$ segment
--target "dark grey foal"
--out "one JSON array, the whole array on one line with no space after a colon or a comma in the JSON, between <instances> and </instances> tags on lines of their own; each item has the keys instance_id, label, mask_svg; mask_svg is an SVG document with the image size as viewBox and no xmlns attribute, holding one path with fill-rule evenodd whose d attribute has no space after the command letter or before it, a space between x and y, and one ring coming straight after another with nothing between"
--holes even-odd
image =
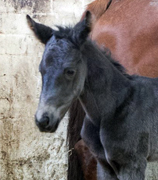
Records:
<instances>
[{"instance_id":1,"label":"dark grey foal","mask_svg":"<svg viewBox=\"0 0 158 180\"><path fill-rule=\"evenodd\" d=\"M79 99L86 113L82 130L81 135L84 140L97 159L98 163L98 180L144 180L146 165L148 160L157 160L158 156L158 79L154 79L137 76L131 76L126 74L123 67L119 64L112 60L112 58L98 48L94 43L87 39L90 29L89 24L91 16L88 11L85 19L72 28L65 28L59 27L59 30L55 31L49 27L37 23L27 16L28 21L30 26L40 40L46 45L42 60L39 68L42 76L42 90L39 104L36 115L36 123L40 130L44 132L55 132L61 120L74 100Z\"/></svg>"}]
</instances>

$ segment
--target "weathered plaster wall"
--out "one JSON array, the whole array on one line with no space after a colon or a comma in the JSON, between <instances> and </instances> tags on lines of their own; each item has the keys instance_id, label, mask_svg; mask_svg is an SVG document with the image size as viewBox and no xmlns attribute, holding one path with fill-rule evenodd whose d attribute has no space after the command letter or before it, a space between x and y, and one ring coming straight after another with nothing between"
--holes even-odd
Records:
<instances>
[{"instance_id":1,"label":"weathered plaster wall","mask_svg":"<svg viewBox=\"0 0 158 180\"><path fill-rule=\"evenodd\" d=\"M0 0L0 180L66 180L67 162L67 157L68 153L65 146L66 128L67 123L66 117L55 134L41 134L34 123L34 115L38 102L40 91L41 82L40 75L38 72L38 67L42 54L44 46L35 39L33 34L28 27L26 20L26 14L28 14L35 18L36 20L51 26L55 24L67 25L72 24L80 19L81 14L89 0L9 0Z\"/></svg>"},{"instance_id":2,"label":"weathered plaster wall","mask_svg":"<svg viewBox=\"0 0 158 180\"><path fill-rule=\"evenodd\" d=\"M38 67L44 47L34 37L27 25L25 16L28 14L35 18L36 20L51 26L55 24L66 25L72 24L79 20L86 4L93 0L0 0L0 180L66 180L67 162L67 157L68 153L65 144L67 119L66 116L55 134L44 134L40 133L34 123L34 115L37 106L40 90L41 83L40 76L38 72ZM147 180L154 180L158 179L158 169L155 162L148 167Z\"/></svg>"}]
</instances>

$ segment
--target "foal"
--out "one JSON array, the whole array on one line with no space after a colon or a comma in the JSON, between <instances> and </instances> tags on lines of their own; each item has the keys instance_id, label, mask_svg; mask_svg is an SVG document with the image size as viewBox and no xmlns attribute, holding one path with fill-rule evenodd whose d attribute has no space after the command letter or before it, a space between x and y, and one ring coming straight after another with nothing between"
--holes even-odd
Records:
<instances>
[{"instance_id":1,"label":"foal","mask_svg":"<svg viewBox=\"0 0 158 180\"><path fill-rule=\"evenodd\" d=\"M28 22L35 34L42 42L46 44L42 60L39 67L42 77L42 90L38 108L36 114L36 123L40 130L44 132L55 132L61 120L74 100L79 99L86 114L81 132L81 136L96 158L97 160L97 172L98 180L144 180L147 160L157 160L158 156L158 109L156 106L158 103L158 79L154 79L138 76L131 76L125 73L124 68L119 64L114 61L97 47L93 42L87 39L90 29L90 21L91 15L88 11L84 19L72 28L65 28L59 27L58 32L46 26L37 23L27 16Z\"/></svg>"}]
</instances>

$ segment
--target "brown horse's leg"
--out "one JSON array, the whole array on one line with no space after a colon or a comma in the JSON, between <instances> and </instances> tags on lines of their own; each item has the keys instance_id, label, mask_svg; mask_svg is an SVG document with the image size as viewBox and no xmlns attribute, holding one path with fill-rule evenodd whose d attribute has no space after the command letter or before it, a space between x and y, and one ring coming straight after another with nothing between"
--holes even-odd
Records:
<instances>
[{"instance_id":1,"label":"brown horse's leg","mask_svg":"<svg viewBox=\"0 0 158 180\"><path fill-rule=\"evenodd\" d=\"M68 158L68 180L85 180L81 166L80 161L76 152L74 148L76 143L81 139L80 134L80 133L82 127L83 121L85 114L79 102L80 101L77 101L73 103L70 109L69 114L68 132L67 136L68 138L67 140L69 147L70 154Z\"/></svg>"},{"instance_id":2,"label":"brown horse's leg","mask_svg":"<svg viewBox=\"0 0 158 180\"><path fill-rule=\"evenodd\" d=\"M89 149L86 145L82 139L81 140L77 142L75 146L75 150L76 150L79 157L79 159L81 163L84 174L85 180L95 180L97 179L96 174L97 174L96 169L96 160L92 154L89 150Z\"/></svg>"}]
</instances>

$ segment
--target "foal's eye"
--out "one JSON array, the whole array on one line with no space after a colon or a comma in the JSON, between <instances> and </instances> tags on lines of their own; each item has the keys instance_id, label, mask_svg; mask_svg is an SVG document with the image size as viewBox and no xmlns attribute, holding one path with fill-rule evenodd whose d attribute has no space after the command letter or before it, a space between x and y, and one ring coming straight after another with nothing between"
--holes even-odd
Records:
<instances>
[{"instance_id":1,"label":"foal's eye","mask_svg":"<svg viewBox=\"0 0 158 180\"><path fill-rule=\"evenodd\" d=\"M73 78L75 76L76 72L74 69L66 69L65 72L64 72L67 78Z\"/></svg>"},{"instance_id":2,"label":"foal's eye","mask_svg":"<svg viewBox=\"0 0 158 180\"><path fill-rule=\"evenodd\" d=\"M74 70L67 70L66 73L67 75L72 76L76 73L75 72Z\"/></svg>"}]
</instances>

